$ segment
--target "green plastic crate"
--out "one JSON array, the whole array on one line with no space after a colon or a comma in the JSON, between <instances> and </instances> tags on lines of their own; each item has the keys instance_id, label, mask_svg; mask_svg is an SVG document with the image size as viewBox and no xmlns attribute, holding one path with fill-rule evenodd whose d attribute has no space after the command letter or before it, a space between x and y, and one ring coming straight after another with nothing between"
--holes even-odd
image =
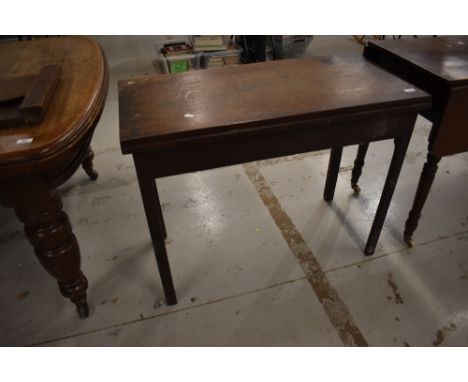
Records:
<instances>
[{"instance_id":1,"label":"green plastic crate","mask_svg":"<svg viewBox=\"0 0 468 382\"><path fill-rule=\"evenodd\" d=\"M169 67L170 73L174 73L187 72L188 70L188 61L186 60L176 60L172 61L172 60L167 63L169 63Z\"/></svg>"}]
</instances>

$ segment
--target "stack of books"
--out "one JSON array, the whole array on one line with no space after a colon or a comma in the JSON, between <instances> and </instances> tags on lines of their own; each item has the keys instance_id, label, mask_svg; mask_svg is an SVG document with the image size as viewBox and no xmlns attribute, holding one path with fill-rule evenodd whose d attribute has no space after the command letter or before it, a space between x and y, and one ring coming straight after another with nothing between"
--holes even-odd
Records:
<instances>
[{"instance_id":1,"label":"stack of books","mask_svg":"<svg viewBox=\"0 0 468 382\"><path fill-rule=\"evenodd\" d=\"M224 62L222 57L216 56L210 56L209 60L208 61L207 68L217 67L221 67L224 66Z\"/></svg>"},{"instance_id":2,"label":"stack of books","mask_svg":"<svg viewBox=\"0 0 468 382\"><path fill-rule=\"evenodd\" d=\"M226 66L239 65L240 63L240 53L238 52L234 53L230 53L224 56L223 57L224 65Z\"/></svg>"},{"instance_id":3,"label":"stack of books","mask_svg":"<svg viewBox=\"0 0 468 382\"><path fill-rule=\"evenodd\" d=\"M227 43L221 35L209 35L205 36L192 36L193 43L193 47L194 51L199 52L219 51L227 49Z\"/></svg>"},{"instance_id":4,"label":"stack of books","mask_svg":"<svg viewBox=\"0 0 468 382\"><path fill-rule=\"evenodd\" d=\"M161 48L161 53L165 54L164 55L164 56L169 57L192 54L192 47L189 45L185 43L181 42L177 42L175 43L170 43L164 44L163 48Z\"/></svg>"}]
</instances>

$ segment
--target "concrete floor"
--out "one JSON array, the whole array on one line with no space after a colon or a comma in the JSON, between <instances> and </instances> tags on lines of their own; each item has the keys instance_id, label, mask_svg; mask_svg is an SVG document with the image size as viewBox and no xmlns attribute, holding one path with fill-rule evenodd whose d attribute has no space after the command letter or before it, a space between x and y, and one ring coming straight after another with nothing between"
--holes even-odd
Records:
<instances>
[{"instance_id":1,"label":"concrete floor","mask_svg":"<svg viewBox=\"0 0 468 382\"><path fill-rule=\"evenodd\" d=\"M362 252L379 198L393 145L390 141L371 145L361 182L362 194L355 198L349 185L351 165L357 148L345 148L334 202L330 206L321 199L329 155L327 151L274 159L161 179L157 181L168 232L167 246L179 301L176 306L165 306L131 156L122 156L119 146L116 80L157 73L154 44L168 37L98 37L108 57L110 72L110 89L106 107L93 139L98 180L92 183L81 169L60 190L82 252L82 267L89 280L90 318L80 321L71 303L61 297L54 281L40 266L22 232L22 227L9 209L0 208L0 345L98 346L103 345L151 346L232 345L280 346L284 345L327 346L357 345L386 346L468 346L468 340L468 181L468 153L443 159L415 238L417 247L408 250L402 240L402 228L411 204L425 156L430 123L419 117L389 213L375 255L367 259ZM339 54L360 55L363 49L349 37L315 37L308 50L307 55ZM329 292L331 300L323 297L321 290Z\"/></svg>"}]
</instances>

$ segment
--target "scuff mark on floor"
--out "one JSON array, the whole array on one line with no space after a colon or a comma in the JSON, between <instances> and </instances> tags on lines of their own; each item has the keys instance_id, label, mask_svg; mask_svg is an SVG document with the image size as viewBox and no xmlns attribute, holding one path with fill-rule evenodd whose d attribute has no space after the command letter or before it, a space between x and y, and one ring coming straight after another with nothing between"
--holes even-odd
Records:
<instances>
[{"instance_id":1,"label":"scuff mark on floor","mask_svg":"<svg viewBox=\"0 0 468 382\"><path fill-rule=\"evenodd\" d=\"M190 208L191 205L196 204L196 200L195 200L191 198L189 198L183 205L184 208Z\"/></svg>"},{"instance_id":2,"label":"scuff mark on floor","mask_svg":"<svg viewBox=\"0 0 468 382\"><path fill-rule=\"evenodd\" d=\"M404 304L404 302L398 289L398 287L393 279L393 275L392 272L390 272L387 279L387 283L390 287L392 291L393 296L387 296L387 299L391 300L392 299L397 304Z\"/></svg>"},{"instance_id":3,"label":"scuff mark on floor","mask_svg":"<svg viewBox=\"0 0 468 382\"><path fill-rule=\"evenodd\" d=\"M461 271L463 272L461 276L460 277L461 280L468 280L468 270L467 272L465 262L459 262L458 265Z\"/></svg>"},{"instance_id":4,"label":"scuff mark on floor","mask_svg":"<svg viewBox=\"0 0 468 382\"><path fill-rule=\"evenodd\" d=\"M353 169L353 165L349 165L347 166L339 167L339 173L350 171Z\"/></svg>"},{"instance_id":5,"label":"scuff mark on floor","mask_svg":"<svg viewBox=\"0 0 468 382\"><path fill-rule=\"evenodd\" d=\"M91 226L102 224L104 224L108 222L108 218L100 219L93 219L86 217L82 217L84 218L80 218L75 221L72 222L74 227Z\"/></svg>"},{"instance_id":6,"label":"scuff mark on floor","mask_svg":"<svg viewBox=\"0 0 468 382\"><path fill-rule=\"evenodd\" d=\"M21 301L25 299L30 293L29 291L25 291L18 293L16 296L17 301Z\"/></svg>"},{"instance_id":7,"label":"scuff mark on floor","mask_svg":"<svg viewBox=\"0 0 468 382\"><path fill-rule=\"evenodd\" d=\"M111 147L109 148L94 152L95 156L104 154L108 153L119 152L121 151L120 147Z\"/></svg>"},{"instance_id":8,"label":"scuff mark on floor","mask_svg":"<svg viewBox=\"0 0 468 382\"><path fill-rule=\"evenodd\" d=\"M440 346L444 341L447 335L451 332L455 331L458 327L453 323L449 324L451 325L445 326L441 329L437 331L436 336L436 340L433 341L433 346Z\"/></svg>"},{"instance_id":9,"label":"scuff mark on floor","mask_svg":"<svg viewBox=\"0 0 468 382\"><path fill-rule=\"evenodd\" d=\"M284 163L292 161L301 160L305 158L322 155L328 153L328 150L318 150L320 151L315 151L306 153L283 157L276 158L263 160L255 162L257 166L261 168L262 167L274 165L280 163Z\"/></svg>"},{"instance_id":10,"label":"scuff mark on floor","mask_svg":"<svg viewBox=\"0 0 468 382\"><path fill-rule=\"evenodd\" d=\"M155 309L155 310L160 308L162 306L162 302L161 299L157 298L156 299L153 305L153 309Z\"/></svg>"},{"instance_id":11,"label":"scuff mark on floor","mask_svg":"<svg viewBox=\"0 0 468 382\"><path fill-rule=\"evenodd\" d=\"M108 196L103 196L94 198L92 201L91 205L94 206L101 206L107 203L111 198L111 196L106 195Z\"/></svg>"}]
</instances>

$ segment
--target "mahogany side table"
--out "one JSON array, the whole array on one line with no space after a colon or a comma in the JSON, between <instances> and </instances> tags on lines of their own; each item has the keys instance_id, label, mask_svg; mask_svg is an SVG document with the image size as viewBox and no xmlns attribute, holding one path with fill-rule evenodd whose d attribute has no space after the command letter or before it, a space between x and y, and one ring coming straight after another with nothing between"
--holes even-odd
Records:
<instances>
[{"instance_id":1,"label":"mahogany side table","mask_svg":"<svg viewBox=\"0 0 468 382\"><path fill-rule=\"evenodd\" d=\"M422 210L429 193L438 168L438 164L442 157L468 151L468 36L452 36L446 37L375 41L370 42L364 51L364 56L403 79L412 83L431 94L433 100L431 108L420 113L433 123L429 138L427 160L423 168L419 181L412 208L405 225L404 239L410 247L414 245L413 235L418 225ZM352 179L352 187L358 189L357 184L367 149L367 144L359 147Z\"/></svg>"},{"instance_id":2,"label":"mahogany side table","mask_svg":"<svg viewBox=\"0 0 468 382\"><path fill-rule=\"evenodd\" d=\"M164 241L166 231L155 182L156 178L322 149L332 148L324 195L325 200L332 201L338 174L343 146L386 139L394 139L395 148L380 201L365 250L368 254L374 251L397 181L418 112L430 106L430 96L423 91L406 92L412 85L393 76L364 59L343 59L335 57L324 57L319 59L297 59L259 63L178 74L143 77L119 82L119 98L120 140L123 153L133 155L145 211L167 303L174 305L177 301Z\"/></svg>"},{"instance_id":3,"label":"mahogany side table","mask_svg":"<svg viewBox=\"0 0 468 382\"><path fill-rule=\"evenodd\" d=\"M92 167L93 154L89 147L94 129L99 120L106 99L108 80L108 71L104 55L98 44L91 39L74 37L61 37L19 42L0 43L0 78L10 78L37 74L45 65L59 64L61 68L61 78L53 95L43 121L35 126L0 127L0 202L6 206L13 208L17 216L24 224L24 230L41 264L57 281L61 293L75 304L81 317L89 316L86 292L88 283L80 268L80 254L79 247L68 218L63 210L57 187L68 179L81 164L92 179L96 178L97 174Z\"/></svg>"}]
</instances>

